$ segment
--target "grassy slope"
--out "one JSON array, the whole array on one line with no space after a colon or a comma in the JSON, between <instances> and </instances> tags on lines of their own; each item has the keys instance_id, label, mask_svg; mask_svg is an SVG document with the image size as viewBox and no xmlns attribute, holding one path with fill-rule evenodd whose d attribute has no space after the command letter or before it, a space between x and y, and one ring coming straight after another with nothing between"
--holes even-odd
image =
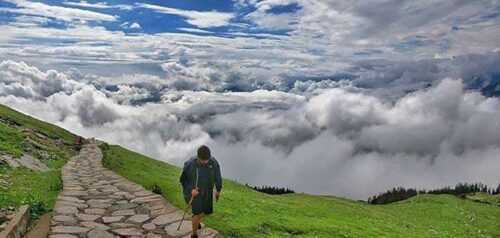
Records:
<instances>
[{"instance_id":1,"label":"grassy slope","mask_svg":"<svg viewBox=\"0 0 500 238\"><path fill-rule=\"evenodd\" d=\"M447 195L423 195L404 201L388 205L372 205L335 197L300 194L292 194L273 196L257 192L225 178L221 201L215 205L215 213L206 220L206 224L219 230L227 237L500 237L500 206L474 202ZM148 188L156 184L162 188L165 197L179 208L185 206L181 196L178 179L180 174L179 168L144 156L117 146L102 146L105 153L104 165L122 175Z\"/></svg>"},{"instance_id":2,"label":"grassy slope","mask_svg":"<svg viewBox=\"0 0 500 238\"><path fill-rule=\"evenodd\" d=\"M53 170L46 172L37 172L22 168L18 169L14 169L0 166L0 179L4 184L0 188L0 207L13 206L18 206L22 204L29 204L33 206L33 211L37 215L45 209L50 209L53 205L58 193L62 186L61 180L60 169L71 155L75 153L70 145L75 141L75 135L63 129L36 119L18 112L0 104L0 119L19 125L17 127L0 122L0 153L7 154L17 157L21 156L29 147L26 143L27 134L22 132L22 128L29 128L48 136L51 140L44 140L33 138L36 142L39 149L45 151L53 158L44 162ZM53 143L58 139L62 139L65 143L65 145Z\"/></svg>"},{"instance_id":3,"label":"grassy slope","mask_svg":"<svg viewBox=\"0 0 500 238\"><path fill-rule=\"evenodd\" d=\"M486 193L477 193L468 195L467 194L467 198L480 202L492 204L500 206L500 194L494 195L493 196ZM500 224L499 225L500 227Z\"/></svg>"},{"instance_id":4,"label":"grassy slope","mask_svg":"<svg viewBox=\"0 0 500 238\"><path fill-rule=\"evenodd\" d=\"M75 135L68 131L59 127L43 121L39 120L27 115L14 110L6 106L0 104L0 118L7 119L15 122L19 124L23 127L33 129L42 132L50 137L54 139L63 139L66 143L70 144L74 143L75 139Z\"/></svg>"}]
</instances>

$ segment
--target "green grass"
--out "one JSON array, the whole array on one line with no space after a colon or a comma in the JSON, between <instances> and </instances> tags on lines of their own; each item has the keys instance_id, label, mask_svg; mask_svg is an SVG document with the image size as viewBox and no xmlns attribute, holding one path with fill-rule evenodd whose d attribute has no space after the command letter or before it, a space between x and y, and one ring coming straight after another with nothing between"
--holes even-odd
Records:
<instances>
[{"instance_id":1,"label":"green grass","mask_svg":"<svg viewBox=\"0 0 500 238\"><path fill-rule=\"evenodd\" d=\"M486 193L473 193L475 194L471 194L467 195L467 198L475 201L480 202L487 203L500 206L500 194L494 195L490 195Z\"/></svg>"},{"instance_id":2,"label":"green grass","mask_svg":"<svg viewBox=\"0 0 500 238\"><path fill-rule=\"evenodd\" d=\"M24 139L23 135L16 129L10 127L2 123L0 123L0 151L4 152L11 155L15 157L19 157L23 154L22 143Z\"/></svg>"},{"instance_id":3,"label":"green grass","mask_svg":"<svg viewBox=\"0 0 500 238\"><path fill-rule=\"evenodd\" d=\"M40 215L44 212L52 209L57 195L62 187L60 169L70 157L76 153L73 148L72 144L75 140L75 135L63 129L36 119L18 112L0 104L0 154L7 154L16 158L28 152L36 158L42 158L41 152L46 153L50 158L46 160L42 160L51 170L47 172L38 172L23 168L19 168L15 169L0 165L0 203L0 207L14 206L15 207L25 204L31 205L32 216L36 217ZM29 129L43 134L50 139L39 138L31 133L22 131L25 129ZM57 140L61 140L65 143L57 143Z\"/></svg>"},{"instance_id":4,"label":"green grass","mask_svg":"<svg viewBox=\"0 0 500 238\"><path fill-rule=\"evenodd\" d=\"M41 132L53 139L63 139L65 143L72 144L75 142L76 137L77 136L66 130L43 121L37 119L19 112L8 107L0 104L0 118L15 122L22 126L22 127L27 128L33 129Z\"/></svg>"},{"instance_id":5,"label":"green grass","mask_svg":"<svg viewBox=\"0 0 500 238\"><path fill-rule=\"evenodd\" d=\"M31 206L31 213L35 218L47 211L51 210L53 207L58 194L62 188L62 184L60 170L55 169L47 172L36 172L26 169L10 169L0 168L0 173L3 179L9 182L10 184L9 188L0 188L0 207L12 206L17 207L24 204L27 204Z\"/></svg>"},{"instance_id":6,"label":"green grass","mask_svg":"<svg viewBox=\"0 0 500 238\"><path fill-rule=\"evenodd\" d=\"M303 194L269 195L257 192L233 181L225 179L221 200L215 204L215 213L205 220L206 224L220 231L226 237L500 237L500 206L480 203L447 195L420 195L407 200L387 205L373 205L331 196L318 196ZM179 182L180 168L141 155L118 146L106 146L102 146L105 155L104 165L125 177L148 188L152 188L155 184L161 187L165 197L177 207L185 207Z\"/></svg>"}]
</instances>

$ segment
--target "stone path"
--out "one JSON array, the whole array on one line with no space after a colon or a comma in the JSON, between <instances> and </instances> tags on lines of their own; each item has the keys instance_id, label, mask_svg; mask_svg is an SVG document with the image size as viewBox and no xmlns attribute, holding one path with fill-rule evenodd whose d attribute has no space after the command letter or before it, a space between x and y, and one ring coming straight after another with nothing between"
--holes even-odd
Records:
<instances>
[{"instance_id":1,"label":"stone path","mask_svg":"<svg viewBox=\"0 0 500 238\"><path fill-rule=\"evenodd\" d=\"M101 162L102 154L97 144L87 144L82 149L79 155L74 157L63 167L62 172L64 187L57 200L52 218L49 238L85 238L141 237L152 238L190 237L191 221L185 220L182 225L181 229L177 231L178 224L182 217L182 211L174 207L159 195L155 194L103 167ZM217 231L204 226L199 232L199 237L218 237ZM189 220L189 214L185 217Z\"/></svg>"}]
</instances>

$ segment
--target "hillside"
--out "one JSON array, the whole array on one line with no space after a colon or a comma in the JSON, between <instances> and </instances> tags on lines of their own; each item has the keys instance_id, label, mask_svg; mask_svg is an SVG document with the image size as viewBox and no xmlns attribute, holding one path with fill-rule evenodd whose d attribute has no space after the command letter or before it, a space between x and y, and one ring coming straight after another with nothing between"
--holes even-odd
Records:
<instances>
[{"instance_id":1,"label":"hillside","mask_svg":"<svg viewBox=\"0 0 500 238\"><path fill-rule=\"evenodd\" d=\"M258 192L225 178L222 197L219 203L215 205L216 212L205 223L220 231L228 237L500 237L500 206L480 203L447 195L422 195L400 202L387 205L373 205L331 196L316 196L304 194L270 195ZM161 187L165 197L175 205L181 207L185 206L182 199L178 182L180 168L141 155L118 146L102 146L105 156L104 165L121 175L148 188L157 185Z\"/></svg>"},{"instance_id":2,"label":"hillside","mask_svg":"<svg viewBox=\"0 0 500 238\"><path fill-rule=\"evenodd\" d=\"M221 200L215 206L215 213L207 219L205 223L221 232L226 237L500 237L500 206L488 201L498 201L498 197L482 194L471 196L471 199L461 199L447 195L424 195L388 205L371 205L361 202L330 196L318 196L303 194L269 195L255 191L231 180L225 179ZM18 159L27 154L47 165L48 171L35 171L20 167L14 169L0 162L0 208L25 204L33 205L35 214L51 209L57 195L61 188L60 168L76 151L74 147L75 135L60 128L19 113L4 106L0 106L0 155ZM185 206L181 196L179 182L180 168L147 157L119 146L103 144L101 148L104 154L104 166L150 190L156 185L160 187L165 198L181 209Z\"/></svg>"},{"instance_id":3,"label":"hillside","mask_svg":"<svg viewBox=\"0 0 500 238\"><path fill-rule=\"evenodd\" d=\"M60 169L64 165L68 158L76 152L73 145L76 138L75 135L63 129L28 116L0 104L0 208L11 207L17 207L23 204L29 204L32 208L32 214L35 218L42 213L49 210L53 207L55 199L62 187ZM15 169L8 165L8 161L21 161L21 158L29 162L35 162L35 169L30 169L22 165ZM40 170L36 170L36 161L41 161L41 165Z\"/></svg>"}]
</instances>

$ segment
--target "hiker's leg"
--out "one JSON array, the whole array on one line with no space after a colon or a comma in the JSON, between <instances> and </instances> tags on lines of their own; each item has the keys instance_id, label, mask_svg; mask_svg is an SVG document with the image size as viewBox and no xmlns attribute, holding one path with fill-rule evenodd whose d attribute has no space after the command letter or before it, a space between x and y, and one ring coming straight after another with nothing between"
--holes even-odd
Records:
<instances>
[{"instance_id":1,"label":"hiker's leg","mask_svg":"<svg viewBox=\"0 0 500 238\"><path fill-rule=\"evenodd\" d=\"M198 225L198 229L201 229L201 224L203 220L205 214L203 213L200 214L200 219Z\"/></svg>"},{"instance_id":2,"label":"hiker's leg","mask_svg":"<svg viewBox=\"0 0 500 238\"><path fill-rule=\"evenodd\" d=\"M202 215L203 214L196 214L198 215L193 215L192 220L192 233L193 235L197 235L197 233L198 227L201 221Z\"/></svg>"}]
</instances>

